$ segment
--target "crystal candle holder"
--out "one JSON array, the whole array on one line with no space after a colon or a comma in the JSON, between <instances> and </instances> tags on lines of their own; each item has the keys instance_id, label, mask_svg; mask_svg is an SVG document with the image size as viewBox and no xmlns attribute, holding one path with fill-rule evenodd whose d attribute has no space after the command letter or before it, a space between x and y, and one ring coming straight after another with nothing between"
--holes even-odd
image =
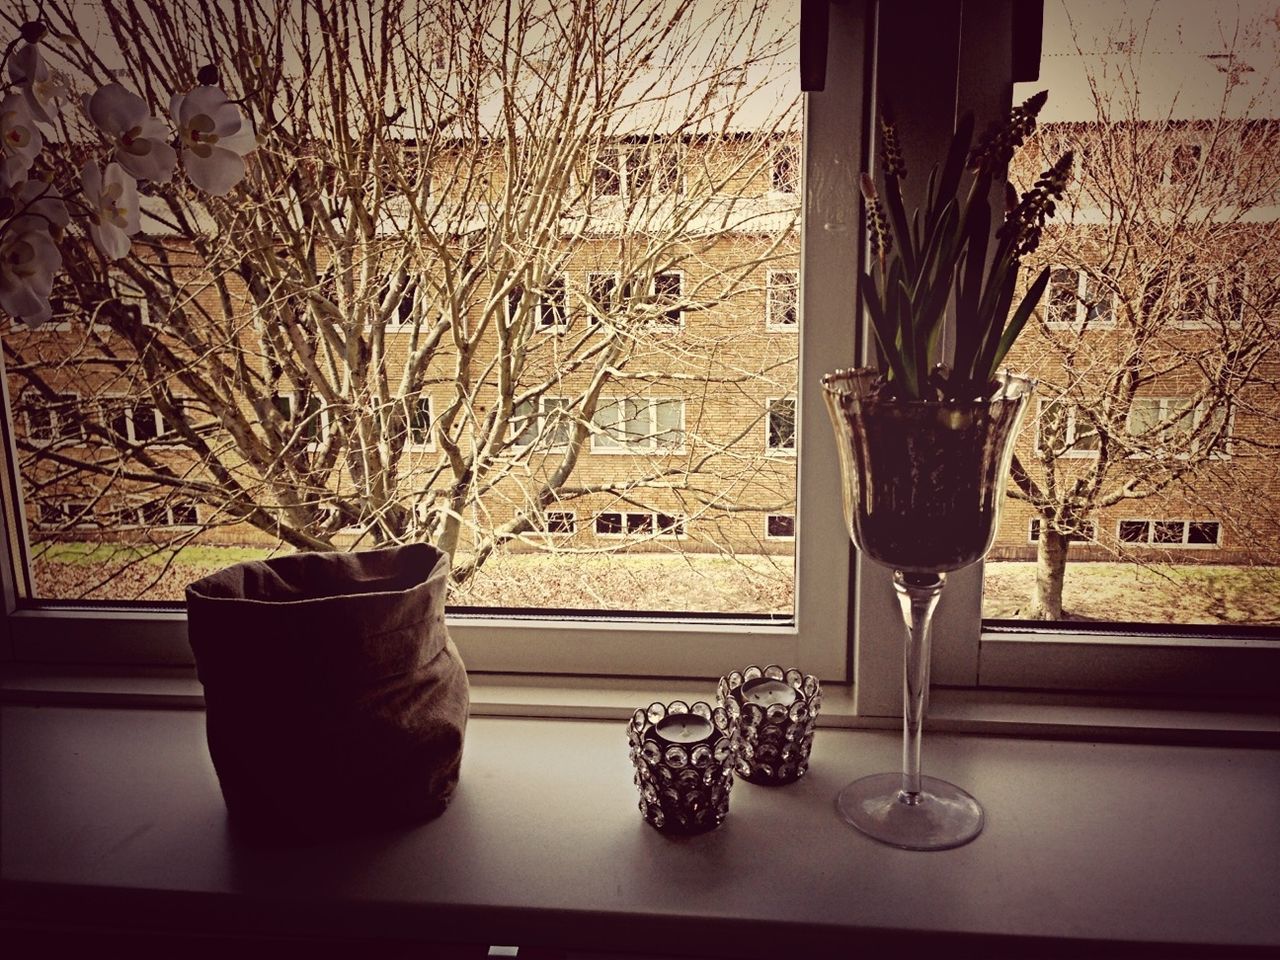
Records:
<instances>
[{"instance_id":1,"label":"crystal candle holder","mask_svg":"<svg viewBox=\"0 0 1280 960\"><path fill-rule=\"evenodd\" d=\"M694 833L716 828L727 816L735 755L736 729L728 710L721 706L714 708L702 701L690 705L678 699L667 704L656 702L635 711L627 727L636 784L640 791L639 809L647 822L664 833Z\"/></svg>"},{"instance_id":2,"label":"crystal candle holder","mask_svg":"<svg viewBox=\"0 0 1280 960\"><path fill-rule=\"evenodd\" d=\"M739 738L736 768L738 775L750 782L768 785L779 785L794 782L808 770L816 720L821 706L821 689L817 679L794 668L786 669L775 664L762 669L754 665L721 678L718 687L718 702L735 718Z\"/></svg>"}]
</instances>

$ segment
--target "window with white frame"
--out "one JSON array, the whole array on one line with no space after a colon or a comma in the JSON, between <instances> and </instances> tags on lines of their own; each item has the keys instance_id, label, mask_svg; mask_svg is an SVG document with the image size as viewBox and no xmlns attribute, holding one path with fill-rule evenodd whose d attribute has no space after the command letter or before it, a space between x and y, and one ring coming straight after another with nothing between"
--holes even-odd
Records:
<instances>
[{"instance_id":1,"label":"window with white frame","mask_svg":"<svg viewBox=\"0 0 1280 960\"><path fill-rule=\"evenodd\" d=\"M1102 278L1083 269L1057 266L1051 268L1049 284L1044 295L1045 322L1049 328L1093 328L1114 326L1114 294Z\"/></svg>"},{"instance_id":2,"label":"window with white frame","mask_svg":"<svg viewBox=\"0 0 1280 960\"><path fill-rule=\"evenodd\" d=\"M685 400L678 398L647 398L625 397L601 400L594 415L591 448L594 453L647 453L678 450L684 446Z\"/></svg>"},{"instance_id":3,"label":"window with white frame","mask_svg":"<svg viewBox=\"0 0 1280 960\"><path fill-rule=\"evenodd\" d=\"M615 320L621 307L620 286L620 274L615 271L591 271L586 274L586 295L588 300L587 309L590 324L598 324L602 318L609 321Z\"/></svg>"},{"instance_id":4,"label":"window with white frame","mask_svg":"<svg viewBox=\"0 0 1280 960\"><path fill-rule=\"evenodd\" d=\"M1132 400L1126 424L1131 457L1171 457L1184 459L1195 456L1205 456L1216 459L1224 459L1230 456L1232 416L1225 402L1193 401L1187 398L1140 396Z\"/></svg>"},{"instance_id":5,"label":"window with white frame","mask_svg":"<svg viewBox=\"0 0 1280 960\"><path fill-rule=\"evenodd\" d=\"M617 196L635 200L681 193L684 188L682 168L683 146L677 139L655 139L643 142L607 144L600 148L592 178L592 184L596 195L606 197Z\"/></svg>"},{"instance_id":6,"label":"window with white frame","mask_svg":"<svg viewBox=\"0 0 1280 960\"><path fill-rule=\"evenodd\" d=\"M1117 537L1121 543L1130 545L1175 548L1192 547L1207 548L1221 546L1221 522L1214 520L1120 519L1117 526Z\"/></svg>"},{"instance_id":7,"label":"window with white frame","mask_svg":"<svg viewBox=\"0 0 1280 960\"><path fill-rule=\"evenodd\" d=\"M799 150L794 144L780 144L773 150L770 172L770 186L774 192L793 194L798 192L800 163Z\"/></svg>"},{"instance_id":8,"label":"window with white frame","mask_svg":"<svg viewBox=\"0 0 1280 960\"><path fill-rule=\"evenodd\" d=\"M289 393L285 392L272 394L272 403L283 422L282 437L287 447L297 444L314 447L323 442L328 430L328 412L324 407L320 398L314 394Z\"/></svg>"},{"instance_id":9,"label":"window with white frame","mask_svg":"<svg viewBox=\"0 0 1280 960\"><path fill-rule=\"evenodd\" d=\"M1076 404L1062 399L1049 399L1039 398L1037 402L1036 431L1035 443L1037 455L1043 457L1097 457L1100 445L1100 438L1096 427L1089 423Z\"/></svg>"},{"instance_id":10,"label":"window with white frame","mask_svg":"<svg viewBox=\"0 0 1280 960\"><path fill-rule=\"evenodd\" d=\"M678 539L684 537L687 519L681 515L647 511L602 511L594 517L594 532L596 536L610 538L641 538Z\"/></svg>"},{"instance_id":11,"label":"window with white frame","mask_svg":"<svg viewBox=\"0 0 1280 960\"><path fill-rule=\"evenodd\" d=\"M47 530L65 530L71 528L82 528L95 526L92 506L89 502L70 500L42 500L36 504L37 522L39 526Z\"/></svg>"},{"instance_id":12,"label":"window with white frame","mask_svg":"<svg viewBox=\"0 0 1280 960\"><path fill-rule=\"evenodd\" d=\"M184 500L169 502L159 499L147 500L131 501L116 505L109 513L112 525L119 528L145 527L150 528L176 527L181 528L194 528L199 526L199 515L197 505L193 502Z\"/></svg>"},{"instance_id":13,"label":"window with white frame","mask_svg":"<svg viewBox=\"0 0 1280 960\"><path fill-rule=\"evenodd\" d=\"M546 512L544 516L544 528L546 533L558 535L574 535L577 531L577 517L574 511L555 510Z\"/></svg>"},{"instance_id":14,"label":"window with white frame","mask_svg":"<svg viewBox=\"0 0 1280 960\"><path fill-rule=\"evenodd\" d=\"M562 274L549 280L541 293L537 306L537 314L536 329L543 332L564 332L568 327L568 318L566 282Z\"/></svg>"},{"instance_id":15,"label":"window with white frame","mask_svg":"<svg viewBox=\"0 0 1280 960\"><path fill-rule=\"evenodd\" d=\"M766 429L766 449L770 454L785 455L794 455L796 451L796 398L774 398L767 401Z\"/></svg>"},{"instance_id":16,"label":"window with white frame","mask_svg":"<svg viewBox=\"0 0 1280 960\"><path fill-rule=\"evenodd\" d=\"M795 519L793 514L767 514L766 519L766 538L774 540L793 540L795 536Z\"/></svg>"},{"instance_id":17,"label":"window with white frame","mask_svg":"<svg viewBox=\"0 0 1280 960\"><path fill-rule=\"evenodd\" d=\"M407 399L407 421L408 441L413 450L428 451L434 449L432 434L432 404L430 396L422 395Z\"/></svg>"},{"instance_id":18,"label":"window with white frame","mask_svg":"<svg viewBox=\"0 0 1280 960\"><path fill-rule=\"evenodd\" d=\"M553 397L543 396L536 399L525 400L517 404L511 420L512 444L520 449L536 445L549 451L561 451L568 447L570 440L573 422L572 399L565 397Z\"/></svg>"},{"instance_id":19,"label":"window with white frame","mask_svg":"<svg viewBox=\"0 0 1280 960\"><path fill-rule=\"evenodd\" d=\"M798 277L796 271L770 269L767 273L766 288L766 325L768 329L793 331L797 328L799 296Z\"/></svg>"},{"instance_id":20,"label":"window with white frame","mask_svg":"<svg viewBox=\"0 0 1280 960\"><path fill-rule=\"evenodd\" d=\"M133 444L162 443L177 442L176 428L165 416L154 400L107 394L99 398L98 405L101 422L113 436ZM185 416L186 407L183 398L175 398L173 402L180 416Z\"/></svg>"},{"instance_id":21,"label":"window with white frame","mask_svg":"<svg viewBox=\"0 0 1280 960\"><path fill-rule=\"evenodd\" d=\"M50 399L33 391L27 391L24 395L25 438L31 443L44 446L62 443L75 443L83 440L84 432L78 411L80 399L76 393L60 393Z\"/></svg>"},{"instance_id":22,"label":"window with white frame","mask_svg":"<svg viewBox=\"0 0 1280 960\"><path fill-rule=\"evenodd\" d=\"M652 324L659 327L669 326L676 327L683 325L684 315L682 304L684 276L679 272L669 271L656 274L653 278L652 289L653 300L659 311L653 319Z\"/></svg>"}]
</instances>

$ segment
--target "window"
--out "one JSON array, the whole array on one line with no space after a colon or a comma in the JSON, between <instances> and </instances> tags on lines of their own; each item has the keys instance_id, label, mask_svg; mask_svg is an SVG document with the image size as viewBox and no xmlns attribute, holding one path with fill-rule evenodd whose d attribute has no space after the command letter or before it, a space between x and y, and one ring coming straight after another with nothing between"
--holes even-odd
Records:
<instances>
[{"instance_id":1,"label":"window","mask_svg":"<svg viewBox=\"0 0 1280 960\"><path fill-rule=\"evenodd\" d=\"M156 498L144 501L131 501L113 507L110 512L111 525L117 528L132 528L136 527L153 528L175 527L192 528L200 526L197 505L189 501L177 501L170 504Z\"/></svg>"},{"instance_id":2,"label":"window","mask_svg":"<svg viewBox=\"0 0 1280 960\"><path fill-rule=\"evenodd\" d=\"M549 534L571 535L576 533L576 514L571 511L548 511L545 515L545 529Z\"/></svg>"},{"instance_id":3,"label":"window","mask_svg":"<svg viewBox=\"0 0 1280 960\"><path fill-rule=\"evenodd\" d=\"M684 446L684 400L677 398L620 398L602 401L596 411L591 443L592 451L598 453L643 453L678 450Z\"/></svg>"},{"instance_id":4,"label":"window","mask_svg":"<svg viewBox=\"0 0 1280 960\"><path fill-rule=\"evenodd\" d=\"M682 160L683 148L679 141L656 139L645 142L607 145L601 148L594 170L592 181L595 192L602 197L617 196L638 200L683 192Z\"/></svg>"},{"instance_id":5,"label":"window","mask_svg":"<svg viewBox=\"0 0 1280 960\"><path fill-rule=\"evenodd\" d=\"M513 445L519 448L537 446L551 452L563 451L569 446L573 419L571 398L543 396L536 401L526 400L518 404L512 418L511 424Z\"/></svg>"},{"instance_id":6,"label":"window","mask_svg":"<svg viewBox=\"0 0 1280 960\"><path fill-rule=\"evenodd\" d=\"M40 527L50 530L59 530L75 527L92 527L94 518L91 505L84 502L57 500L43 500L37 503L37 522Z\"/></svg>"},{"instance_id":7,"label":"window","mask_svg":"<svg viewBox=\"0 0 1280 960\"><path fill-rule=\"evenodd\" d=\"M1065 400L1046 400L1042 398L1037 400L1036 435L1036 455L1059 457L1096 457L1099 449L1099 437L1097 429L1084 420L1077 405Z\"/></svg>"},{"instance_id":8,"label":"window","mask_svg":"<svg viewBox=\"0 0 1280 960\"><path fill-rule=\"evenodd\" d=\"M770 269L767 274L767 302L766 325L767 329L795 331L798 320L798 277L795 271Z\"/></svg>"},{"instance_id":9,"label":"window","mask_svg":"<svg viewBox=\"0 0 1280 960\"><path fill-rule=\"evenodd\" d=\"M1095 522L1090 520L1076 525L1067 535L1068 542L1088 542L1097 540L1096 526ZM1038 543L1040 539L1042 522L1040 518L1033 518L1029 521L1028 542L1033 543Z\"/></svg>"},{"instance_id":10,"label":"window","mask_svg":"<svg viewBox=\"0 0 1280 960\"><path fill-rule=\"evenodd\" d=\"M787 540L794 539L795 533L795 523L794 516L789 514L767 514L766 519L766 539L783 539Z\"/></svg>"},{"instance_id":11,"label":"window","mask_svg":"<svg viewBox=\"0 0 1280 960\"><path fill-rule=\"evenodd\" d=\"M665 272L654 275L652 294L655 302L661 311L654 321L655 325L664 326L680 326L683 322L683 310L680 305L683 292L683 275L675 272Z\"/></svg>"},{"instance_id":12,"label":"window","mask_svg":"<svg viewBox=\"0 0 1280 960\"><path fill-rule=\"evenodd\" d=\"M1194 180L1200 167L1202 152L1201 144L1189 143L1179 143L1174 145L1167 173L1168 184L1175 186L1188 185Z\"/></svg>"},{"instance_id":13,"label":"window","mask_svg":"<svg viewBox=\"0 0 1280 960\"><path fill-rule=\"evenodd\" d=\"M1085 327L1108 327L1114 325L1113 306L1113 295L1100 278L1093 276L1085 270L1068 267L1052 267L1050 274L1050 280L1045 296L1045 321L1050 328Z\"/></svg>"},{"instance_id":14,"label":"window","mask_svg":"<svg viewBox=\"0 0 1280 960\"><path fill-rule=\"evenodd\" d=\"M430 396L419 396L408 400L408 414L407 423L409 444L415 449L424 451L433 449L431 400Z\"/></svg>"},{"instance_id":15,"label":"window","mask_svg":"<svg viewBox=\"0 0 1280 960\"><path fill-rule=\"evenodd\" d=\"M1175 548L1188 547L1215 547L1220 545L1221 531L1221 522L1210 520L1175 520L1123 519L1118 522L1117 535L1122 544Z\"/></svg>"},{"instance_id":16,"label":"window","mask_svg":"<svg viewBox=\"0 0 1280 960\"><path fill-rule=\"evenodd\" d=\"M640 511L607 511L595 515L594 530L596 536L608 538L623 537L641 538L678 539L685 535L686 519L682 516L669 514Z\"/></svg>"},{"instance_id":17,"label":"window","mask_svg":"<svg viewBox=\"0 0 1280 960\"><path fill-rule=\"evenodd\" d=\"M1131 443L1130 457L1174 457L1184 459L1200 455L1222 460L1230 455L1230 438L1231 418L1225 403L1219 402L1216 406L1206 401L1194 403L1184 398L1139 396L1132 401L1125 428Z\"/></svg>"},{"instance_id":18,"label":"window","mask_svg":"<svg viewBox=\"0 0 1280 960\"><path fill-rule=\"evenodd\" d=\"M114 436L133 444L174 441L175 428L164 416L154 401L137 399L115 395L106 395L99 400L99 408L102 422ZM183 399L174 399L180 415L185 416L186 405Z\"/></svg>"},{"instance_id":19,"label":"window","mask_svg":"<svg viewBox=\"0 0 1280 960\"><path fill-rule=\"evenodd\" d=\"M774 192L793 194L798 192L799 182L799 151L793 144L784 144L776 147L773 153L771 167L771 187Z\"/></svg>"},{"instance_id":20,"label":"window","mask_svg":"<svg viewBox=\"0 0 1280 960\"><path fill-rule=\"evenodd\" d=\"M83 429L76 413L79 402L78 394L71 393L57 394L50 400L30 390L25 397L25 437L34 444L43 445L82 441L84 436Z\"/></svg>"},{"instance_id":21,"label":"window","mask_svg":"<svg viewBox=\"0 0 1280 960\"><path fill-rule=\"evenodd\" d=\"M615 320L621 305L619 297L619 275L615 272L588 272L586 278L587 288L589 323L599 323L602 318L610 321Z\"/></svg>"},{"instance_id":22,"label":"window","mask_svg":"<svg viewBox=\"0 0 1280 960\"><path fill-rule=\"evenodd\" d=\"M537 329L544 332L563 332L568 326L566 287L564 276L559 276L548 282L538 302Z\"/></svg>"},{"instance_id":23,"label":"window","mask_svg":"<svg viewBox=\"0 0 1280 960\"><path fill-rule=\"evenodd\" d=\"M273 393L272 404L283 420L282 439L287 447L301 445L311 448L318 446L326 437L328 426L328 411L322 408L321 398L313 394L304 395L296 393Z\"/></svg>"},{"instance_id":24,"label":"window","mask_svg":"<svg viewBox=\"0 0 1280 960\"><path fill-rule=\"evenodd\" d=\"M770 453L792 455L796 453L796 403L794 398L780 398L767 401L766 436L766 448Z\"/></svg>"}]
</instances>

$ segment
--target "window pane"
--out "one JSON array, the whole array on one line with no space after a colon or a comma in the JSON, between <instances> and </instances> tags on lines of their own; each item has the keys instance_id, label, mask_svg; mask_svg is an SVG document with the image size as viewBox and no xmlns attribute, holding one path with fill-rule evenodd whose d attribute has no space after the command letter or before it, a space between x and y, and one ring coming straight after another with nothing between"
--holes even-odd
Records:
<instances>
[{"instance_id":1,"label":"window pane","mask_svg":"<svg viewBox=\"0 0 1280 960\"><path fill-rule=\"evenodd\" d=\"M1015 103L1045 88L1050 95L1031 139L1009 173L1016 192L1029 190L1045 168L1070 149L1077 161L1062 201L1038 248L1024 258L1024 284L1047 266L1052 271L1044 299L1005 363L1037 379L1038 409L1016 443L1017 466L992 554L985 565L984 615L990 618L1156 624L1271 625L1280 619L1280 491L1272 481L1280 438L1280 260L1276 253L1280 182L1280 133L1269 83L1280 71L1278 50L1245 38L1273 34L1275 5L1263 0L1199 4L1046 0L1040 79L1015 87Z\"/></svg>"},{"instance_id":2,"label":"window pane","mask_svg":"<svg viewBox=\"0 0 1280 960\"><path fill-rule=\"evenodd\" d=\"M774 322L798 323L801 107L798 86L798 13L792 4L597 3L580 5L514 0L509 4L422 4L412 19L339 4L329 25L307 5L279 20L260 5L244 5L237 56L223 65L225 87L253 120L269 117L243 180L223 199L190 188L187 166L145 191L164 224L148 214L129 254L105 268L101 257L65 256L58 325L3 331L11 398L80 392L65 427L55 407L14 399L23 509L30 531L33 599L178 601L186 582L230 561L304 549L357 549L430 540L453 557L452 604L491 608L558 607L791 616L792 544L764 542L766 513L795 511L795 465L765 449L761 419L770 398L795 396L798 338L767 330L762 314L771 273ZM137 42L102 56L160 89L189 90L191 65L209 59L204 28L157 30L109 8L112 28L58 48L75 89L85 88L100 36L128 35ZM93 504L94 527L43 526L36 511L72 501ZM795 450L795 402L773 419L773 446ZM314 136L319 118L349 114L354 138ZM280 63L274 42L299 54L270 75L239 75L237 64ZM81 547L104 559L91 577L56 558ZM72 125L61 141L97 143L91 127ZM591 423L590 440L571 448L575 423ZM80 170L80 153L49 169ZM181 7L150 5L157 18ZM69 174L62 195L80 190Z\"/></svg>"}]
</instances>

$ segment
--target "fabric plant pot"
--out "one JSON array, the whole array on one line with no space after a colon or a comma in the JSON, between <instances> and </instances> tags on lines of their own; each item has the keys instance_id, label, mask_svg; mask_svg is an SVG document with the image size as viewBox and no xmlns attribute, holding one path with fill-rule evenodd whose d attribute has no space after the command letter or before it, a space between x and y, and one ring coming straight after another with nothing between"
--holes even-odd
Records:
<instances>
[{"instance_id":1,"label":"fabric plant pot","mask_svg":"<svg viewBox=\"0 0 1280 960\"><path fill-rule=\"evenodd\" d=\"M444 811L458 780L469 701L468 677L443 620L449 558L430 544L351 553L306 553L232 565L186 587L189 638L205 693L208 746L234 828L257 839L285 841L337 836L427 820Z\"/></svg>"}]
</instances>

